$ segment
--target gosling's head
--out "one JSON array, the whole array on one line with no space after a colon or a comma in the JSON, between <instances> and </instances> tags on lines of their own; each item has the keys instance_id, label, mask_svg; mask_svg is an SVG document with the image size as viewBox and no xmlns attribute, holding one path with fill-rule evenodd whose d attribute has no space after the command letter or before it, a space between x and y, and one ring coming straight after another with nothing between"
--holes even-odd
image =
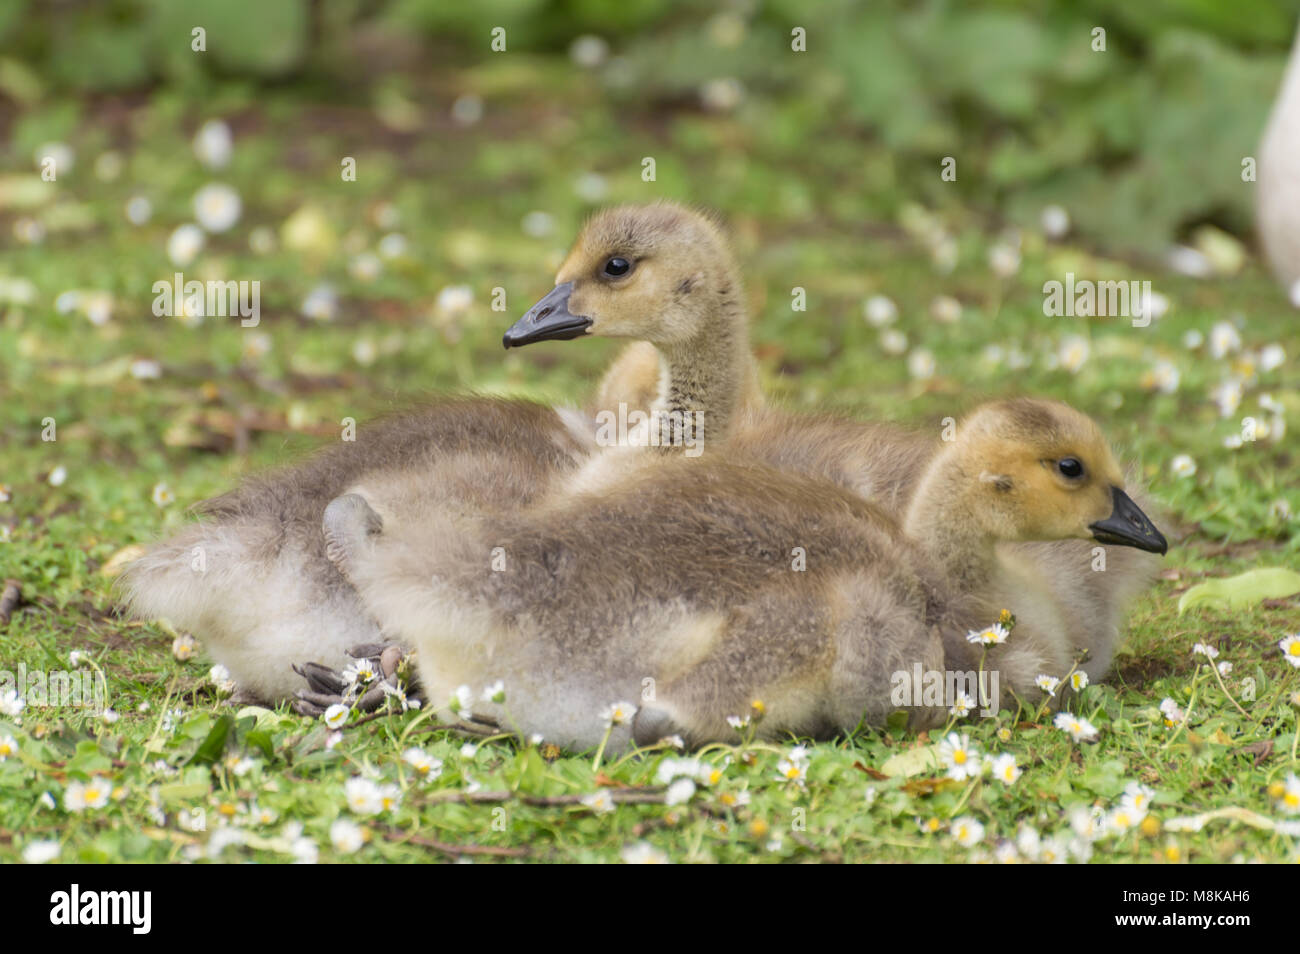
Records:
<instances>
[{"instance_id":1,"label":"gosling's head","mask_svg":"<svg viewBox=\"0 0 1300 954\"><path fill-rule=\"evenodd\" d=\"M1104 544L1127 546L1162 554L1167 550L1167 540L1125 492L1121 469L1100 430L1089 417L1060 402L1035 399L1018 399L983 405L959 425L953 453L959 455L962 473L976 495L972 512L991 536L1005 540L1093 539Z\"/></svg>"},{"instance_id":2,"label":"gosling's head","mask_svg":"<svg viewBox=\"0 0 1300 954\"><path fill-rule=\"evenodd\" d=\"M507 348L553 339L569 339L587 335L638 339L664 346L682 345L711 330L724 304L737 298L740 293L732 256L720 228L706 216L674 203L620 206L599 212L588 221L556 275L556 286L504 334L503 343Z\"/></svg>"}]
</instances>

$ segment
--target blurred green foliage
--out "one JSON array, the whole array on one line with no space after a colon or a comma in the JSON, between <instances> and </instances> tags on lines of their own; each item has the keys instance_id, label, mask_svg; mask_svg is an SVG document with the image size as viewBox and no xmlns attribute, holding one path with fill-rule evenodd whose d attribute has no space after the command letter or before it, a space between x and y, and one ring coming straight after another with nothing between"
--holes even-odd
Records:
<instances>
[{"instance_id":1,"label":"blurred green foliage","mask_svg":"<svg viewBox=\"0 0 1300 954\"><path fill-rule=\"evenodd\" d=\"M735 79L747 93L739 118L770 146L778 145L792 158L860 139L863 147L883 145L887 155L862 159L867 212L890 218L907 198L1027 222L1048 202L1069 206L1081 234L1100 245L1121 251L1157 251L1203 221L1243 234L1249 230L1252 189L1240 179L1242 157L1253 155L1300 12L1299 0L972 0L706 2L702 0L199 0L9 0L0 7L0 91L27 107L56 108L66 96L171 84L191 102L208 101L224 87L291 81L302 96L361 103L472 69L481 85L563 56L575 37L592 33L609 42L613 55L598 72L607 100L631 118L698 104L699 89L713 79ZM936 171L945 155L957 159L957 182L942 182ZM501 26L510 56L493 56L489 36ZM191 53L191 29L206 29L207 55ZM806 29L807 53L791 53L791 30ZM1105 29L1105 51L1096 50L1095 28Z\"/></svg>"}]
</instances>

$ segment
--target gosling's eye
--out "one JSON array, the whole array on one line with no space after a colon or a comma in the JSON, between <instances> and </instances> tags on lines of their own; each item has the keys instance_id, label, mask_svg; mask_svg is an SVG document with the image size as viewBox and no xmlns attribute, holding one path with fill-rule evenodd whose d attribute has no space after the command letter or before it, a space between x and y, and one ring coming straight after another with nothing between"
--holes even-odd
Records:
<instances>
[{"instance_id":1,"label":"gosling's eye","mask_svg":"<svg viewBox=\"0 0 1300 954\"><path fill-rule=\"evenodd\" d=\"M610 258L605 264L603 272L607 275L617 277L627 274L631 267L631 263L626 259L619 257Z\"/></svg>"},{"instance_id":2,"label":"gosling's eye","mask_svg":"<svg viewBox=\"0 0 1300 954\"><path fill-rule=\"evenodd\" d=\"M1058 471L1065 477L1071 479L1076 479L1082 476L1084 472L1084 468L1081 462L1077 458L1068 457L1060 460L1057 464Z\"/></svg>"}]
</instances>

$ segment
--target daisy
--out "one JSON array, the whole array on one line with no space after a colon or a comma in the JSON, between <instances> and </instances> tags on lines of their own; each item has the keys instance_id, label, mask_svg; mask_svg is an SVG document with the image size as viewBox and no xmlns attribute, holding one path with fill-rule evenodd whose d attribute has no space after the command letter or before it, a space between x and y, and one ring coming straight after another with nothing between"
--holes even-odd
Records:
<instances>
[{"instance_id":1,"label":"daisy","mask_svg":"<svg viewBox=\"0 0 1300 954\"><path fill-rule=\"evenodd\" d=\"M777 764L778 777L784 781L796 783L801 786L806 785L807 771L807 765L790 759L782 759Z\"/></svg>"},{"instance_id":2,"label":"daisy","mask_svg":"<svg viewBox=\"0 0 1300 954\"><path fill-rule=\"evenodd\" d=\"M666 853L644 841L640 841L624 847L620 853L622 860L628 864L668 864L669 860Z\"/></svg>"},{"instance_id":3,"label":"daisy","mask_svg":"<svg viewBox=\"0 0 1300 954\"><path fill-rule=\"evenodd\" d=\"M994 274L1001 278L1006 278L1012 276L1019 270L1021 262L1021 256L1018 250L1009 244L998 243L991 247L988 254L989 265Z\"/></svg>"},{"instance_id":4,"label":"daisy","mask_svg":"<svg viewBox=\"0 0 1300 954\"><path fill-rule=\"evenodd\" d=\"M1259 366L1261 371L1266 373L1276 369L1286 362L1286 354L1284 349L1280 344L1274 343L1265 346L1261 351L1259 357Z\"/></svg>"},{"instance_id":5,"label":"daisy","mask_svg":"<svg viewBox=\"0 0 1300 954\"><path fill-rule=\"evenodd\" d=\"M372 781L359 776L354 776L344 783L344 790L345 798L349 808L355 813L361 815L376 815L383 809L383 801L379 787Z\"/></svg>"},{"instance_id":6,"label":"daisy","mask_svg":"<svg viewBox=\"0 0 1300 954\"><path fill-rule=\"evenodd\" d=\"M215 119L204 123L197 132L192 143L195 155L204 165L214 169L224 168L229 162L232 154L232 137L230 128L223 120Z\"/></svg>"},{"instance_id":7,"label":"daisy","mask_svg":"<svg viewBox=\"0 0 1300 954\"><path fill-rule=\"evenodd\" d=\"M47 840L29 842L25 847L23 853L24 862L30 864L44 864L56 859L60 853L60 846L57 841Z\"/></svg>"},{"instance_id":8,"label":"daisy","mask_svg":"<svg viewBox=\"0 0 1300 954\"><path fill-rule=\"evenodd\" d=\"M1224 358L1228 354L1240 349L1242 343L1240 335L1237 330L1230 322L1223 321L1215 324L1211 330L1209 337L1209 349L1211 356L1217 360Z\"/></svg>"},{"instance_id":9,"label":"daisy","mask_svg":"<svg viewBox=\"0 0 1300 954\"><path fill-rule=\"evenodd\" d=\"M1070 230L1070 218L1067 210L1059 205L1049 205L1044 208L1040 214L1040 224L1046 236L1053 239L1063 238Z\"/></svg>"},{"instance_id":10,"label":"daisy","mask_svg":"<svg viewBox=\"0 0 1300 954\"><path fill-rule=\"evenodd\" d=\"M1104 832L1104 817L1100 809L1082 805L1078 805L1070 812L1069 819L1070 826L1079 837L1091 841L1101 836Z\"/></svg>"},{"instance_id":11,"label":"daisy","mask_svg":"<svg viewBox=\"0 0 1300 954\"><path fill-rule=\"evenodd\" d=\"M1055 677L1045 674L1040 674L1035 681L1036 685L1050 696L1054 696L1057 689L1060 685L1060 680Z\"/></svg>"},{"instance_id":12,"label":"daisy","mask_svg":"<svg viewBox=\"0 0 1300 954\"><path fill-rule=\"evenodd\" d=\"M340 704L333 704L326 709L322 717L326 725L330 729L339 729L348 721L350 710L348 706Z\"/></svg>"},{"instance_id":13,"label":"daisy","mask_svg":"<svg viewBox=\"0 0 1300 954\"><path fill-rule=\"evenodd\" d=\"M379 803L380 811L385 812L392 813L400 806L401 798L401 792L399 787L395 784L389 784L379 788Z\"/></svg>"},{"instance_id":14,"label":"daisy","mask_svg":"<svg viewBox=\"0 0 1300 954\"><path fill-rule=\"evenodd\" d=\"M1072 688L1077 691L1081 690L1087 687L1089 683L1089 678L1086 672L1079 670L1071 674L1070 681Z\"/></svg>"},{"instance_id":15,"label":"daisy","mask_svg":"<svg viewBox=\"0 0 1300 954\"><path fill-rule=\"evenodd\" d=\"M498 680L484 688L482 695L483 701L498 704L503 704L506 700L505 686L503 680Z\"/></svg>"},{"instance_id":16,"label":"daisy","mask_svg":"<svg viewBox=\"0 0 1300 954\"><path fill-rule=\"evenodd\" d=\"M727 724L737 731L741 731L750 725L751 721L749 717L743 717L733 715L726 717Z\"/></svg>"},{"instance_id":17,"label":"daisy","mask_svg":"<svg viewBox=\"0 0 1300 954\"><path fill-rule=\"evenodd\" d=\"M1098 730L1088 720L1067 712L1057 714L1053 724L1058 728L1069 733L1075 741L1092 741L1098 736Z\"/></svg>"},{"instance_id":18,"label":"daisy","mask_svg":"<svg viewBox=\"0 0 1300 954\"><path fill-rule=\"evenodd\" d=\"M1138 821L1148 812L1154 795L1153 790L1137 781L1132 781L1126 787L1120 803L1126 807L1136 816Z\"/></svg>"},{"instance_id":19,"label":"daisy","mask_svg":"<svg viewBox=\"0 0 1300 954\"><path fill-rule=\"evenodd\" d=\"M18 751L17 740L11 735L0 736L0 762L4 761L10 756L17 755Z\"/></svg>"},{"instance_id":20,"label":"daisy","mask_svg":"<svg viewBox=\"0 0 1300 954\"><path fill-rule=\"evenodd\" d=\"M658 766L656 772L656 782L666 785L679 777L697 777L702 771L701 764L698 759L692 758L679 759L673 758L666 758Z\"/></svg>"},{"instance_id":21,"label":"daisy","mask_svg":"<svg viewBox=\"0 0 1300 954\"><path fill-rule=\"evenodd\" d=\"M1233 664L1230 662L1225 661L1217 663L1217 668L1221 676L1227 676L1233 671Z\"/></svg>"},{"instance_id":22,"label":"daisy","mask_svg":"<svg viewBox=\"0 0 1300 954\"><path fill-rule=\"evenodd\" d=\"M977 820L970 816L962 816L952 821L950 825L950 834L956 842L964 847L970 847L982 841L985 833L984 826Z\"/></svg>"},{"instance_id":23,"label":"daisy","mask_svg":"<svg viewBox=\"0 0 1300 954\"><path fill-rule=\"evenodd\" d=\"M581 797L581 803L598 815L614 811L615 805L612 797L607 790L601 789L593 793Z\"/></svg>"},{"instance_id":24,"label":"daisy","mask_svg":"<svg viewBox=\"0 0 1300 954\"><path fill-rule=\"evenodd\" d=\"M1043 840L1039 853L1038 861L1045 864L1065 864L1068 858L1068 846L1064 838L1059 834Z\"/></svg>"},{"instance_id":25,"label":"daisy","mask_svg":"<svg viewBox=\"0 0 1300 954\"><path fill-rule=\"evenodd\" d=\"M197 644L193 637L187 633L182 633L173 640L172 651L174 658L181 662L185 662L191 659L197 650Z\"/></svg>"},{"instance_id":26,"label":"daisy","mask_svg":"<svg viewBox=\"0 0 1300 954\"><path fill-rule=\"evenodd\" d=\"M1005 642L1009 634L1009 630L999 622L981 630L968 632L967 637L968 642L988 646L999 645Z\"/></svg>"},{"instance_id":27,"label":"daisy","mask_svg":"<svg viewBox=\"0 0 1300 954\"><path fill-rule=\"evenodd\" d=\"M631 721L636 711L636 707L628 702L617 702L610 705L602 712L601 716L607 727L623 725Z\"/></svg>"},{"instance_id":28,"label":"daisy","mask_svg":"<svg viewBox=\"0 0 1300 954\"><path fill-rule=\"evenodd\" d=\"M1286 636L1279 642L1279 646L1286 661L1294 667L1300 668L1300 634Z\"/></svg>"},{"instance_id":29,"label":"daisy","mask_svg":"<svg viewBox=\"0 0 1300 954\"><path fill-rule=\"evenodd\" d=\"M464 743L458 752L462 758L471 760L475 758L478 752L478 747L471 743Z\"/></svg>"},{"instance_id":30,"label":"daisy","mask_svg":"<svg viewBox=\"0 0 1300 954\"><path fill-rule=\"evenodd\" d=\"M1071 373L1076 373L1088 360L1090 353L1090 344L1086 338L1076 335L1068 335L1063 337L1058 348L1057 357L1060 367Z\"/></svg>"},{"instance_id":31,"label":"daisy","mask_svg":"<svg viewBox=\"0 0 1300 954\"><path fill-rule=\"evenodd\" d=\"M125 217L130 224L140 226L146 224L152 216L152 204L146 196L136 195L127 200L124 211Z\"/></svg>"},{"instance_id":32,"label":"daisy","mask_svg":"<svg viewBox=\"0 0 1300 954\"><path fill-rule=\"evenodd\" d=\"M227 231L237 223L242 210L242 204L238 193L230 186L218 183L211 183L201 188L195 195L193 201L195 216L200 226L210 233L218 233Z\"/></svg>"},{"instance_id":33,"label":"daisy","mask_svg":"<svg viewBox=\"0 0 1300 954\"><path fill-rule=\"evenodd\" d=\"M110 785L102 779L92 778L89 782L83 783L79 781L70 782L64 794L64 809L71 812L80 812L85 810L102 808L107 805L111 789Z\"/></svg>"},{"instance_id":34,"label":"daisy","mask_svg":"<svg viewBox=\"0 0 1300 954\"><path fill-rule=\"evenodd\" d=\"M1022 824L1017 833L1016 846L1020 854L1030 861L1038 860L1042 845L1041 835L1036 828L1028 824Z\"/></svg>"},{"instance_id":35,"label":"daisy","mask_svg":"<svg viewBox=\"0 0 1300 954\"><path fill-rule=\"evenodd\" d=\"M1165 394L1172 394L1177 392L1180 382L1180 371L1169 361L1159 361L1153 367L1143 378L1143 384L1151 390L1155 390Z\"/></svg>"},{"instance_id":36,"label":"daisy","mask_svg":"<svg viewBox=\"0 0 1300 954\"><path fill-rule=\"evenodd\" d=\"M953 324L959 321L962 315L962 305L957 299L950 296L942 295L933 299L930 305L930 315L936 321L943 324Z\"/></svg>"},{"instance_id":37,"label":"daisy","mask_svg":"<svg viewBox=\"0 0 1300 954\"><path fill-rule=\"evenodd\" d=\"M1184 720L1184 713L1173 699L1165 697L1160 704L1160 711L1162 712L1166 726L1171 728Z\"/></svg>"},{"instance_id":38,"label":"daisy","mask_svg":"<svg viewBox=\"0 0 1300 954\"><path fill-rule=\"evenodd\" d=\"M932 353L925 349L916 349L908 357L907 365L910 376L918 380L926 380L932 378L936 371L936 362Z\"/></svg>"},{"instance_id":39,"label":"daisy","mask_svg":"<svg viewBox=\"0 0 1300 954\"><path fill-rule=\"evenodd\" d=\"M472 719L471 707L473 702L473 693L468 685L461 685L455 691L450 702L450 708L454 710L461 719Z\"/></svg>"},{"instance_id":40,"label":"daisy","mask_svg":"<svg viewBox=\"0 0 1300 954\"><path fill-rule=\"evenodd\" d=\"M377 246L379 254L382 258L391 260L402 257L407 254L409 246L406 237L399 233L389 233L382 237Z\"/></svg>"},{"instance_id":41,"label":"daisy","mask_svg":"<svg viewBox=\"0 0 1300 954\"><path fill-rule=\"evenodd\" d=\"M939 750L940 758L947 767L949 777L959 780L976 777L981 773L983 765L979 754L971 744L969 737L964 734L950 733L940 745Z\"/></svg>"},{"instance_id":42,"label":"daisy","mask_svg":"<svg viewBox=\"0 0 1300 954\"><path fill-rule=\"evenodd\" d=\"M964 693L959 692L953 706L949 710L950 714L958 718L965 718L969 714L976 704L974 699Z\"/></svg>"},{"instance_id":43,"label":"daisy","mask_svg":"<svg viewBox=\"0 0 1300 954\"><path fill-rule=\"evenodd\" d=\"M1278 808L1290 814L1300 813L1300 777L1291 772L1282 786L1282 791L1278 798Z\"/></svg>"},{"instance_id":44,"label":"daisy","mask_svg":"<svg viewBox=\"0 0 1300 954\"><path fill-rule=\"evenodd\" d=\"M1193 654L1198 654L1206 656L1211 662L1219 655L1219 651L1215 648L1207 644L1198 642L1194 645L1192 650Z\"/></svg>"},{"instance_id":45,"label":"daisy","mask_svg":"<svg viewBox=\"0 0 1300 954\"><path fill-rule=\"evenodd\" d=\"M1176 456L1170 463L1170 470L1176 477L1183 478L1194 476L1197 470L1197 466L1195 462L1189 455L1183 454Z\"/></svg>"},{"instance_id":46,"label":"daisy","mask_svg":"<svg viewBox=\"0 0 1300 954\"><path fill-rule=\"evenodd\" d=\"M321 284L314 287L303 300L300 309L303 315L316 321L332 321L336 318L338 311L338 297L331 285Z\"/></svg>"},{"instance_id":47,"label":"daisy","mask_svg":"<svg viewBox=\"0 0 1300 954\"><path fill-rule=\"evenodd\" d=\"M881 332L879 339L880 348L885 355L895 356L903 354L908 349L908 339L904 333L896 329L888 328Z\"/></svg>"},{"instance_id":48,"label":"daisy","mask_svg":"<svg viewBox=\"0 0 1300 954\"><path fill-rule=\"evenodd\" d=\"M75 159L75 154L71 147L61 142L48 142L39 147L35 154L35 162L38 167L43 167L48 159L54 169L55 176L69 172L73 166Z\"/></svg>"},{"instance_id":49,"label":"daisy","mask_svg":"<svg viewBox=\"0 0 1300 954\"><path fill-rule=\"evenodd\" d=\"M186 223L176 228L171 234L167 241L166 252L168 257L174 265L182 267L186 266L192 262L202 249L206 240L203 230L197 225Z\"/></svg>"},{"instance_id":50,"label":"daisy","mask_svg":"<svg viewBox=\"0 0 1300 954\"><path fill-rule=\"evenodd\" d=\"M427 781L431 781L438 778L441 774L443 769L443 761L429 756L423 749L416 747L410 747L403 753L402 758L417 774Z\"/></svg>"},{"instance_id":51,"label":"daisy","mask_svg":"<svg viewBox=\"0 0 1300 954\"><path fill-rule=\"evenodd\" d=\"M278 819L278 813L271 808L259 806L255 801L250 807L250 814L257 824L263 826L267 826L275 823Z\"/></svg>"},{"instance_id":52,"label":"daisy","mask_svg":"<svg viewBox=\"0 0 1300 954\"><path fill-rule=\"evenodd\" d=\"M1140 823L1142 817L1131 808L1122 804L1105 816L1103 823L1104 830L1118 834L1123 834L1133 827Z\"/></svg>"},{"instance_id":53,"label":"daisy","mask_svg":"<svg viewBox=\"0 0 1300 954\"><path fill-rule=\"evenodd\" d=\"M165 507L174 502L174 495L168 486L165 482L159 482L152 487L151 498L154 504L159 507Z\"/></svg>"},{"instance_id":54,"label":"daisy","mask_svg":"<svg viewBox=\"0 0 1300 954\"><path fill-rule=\"evenodd\" d=\"M350 686L365 685L377 678L378 673L370 659L358 659L344 669L341 675Z\"/></svg>"},{"instance_id":55,"label":"daisy","mask_svg":"<svg viewBox=\"0 0 1300 954\"><path fill-rule=\"evenodd\" d=\"M1218 409L1221 417L1229 417L1233 415L1240 405L1243 395L1243 389L1240 381L1234 380L1228 380L1215 387L1210 393L1211 399Z\"/></svg>"},{"instance_id":56,"label":"daisy","mask_svg":"<svg viewBox=\"0 0 1300 954\"><path fill-rule=\"evenodd\" d=\"M670 785L665 794L665 804L671 806L688 802L696 792L696 783L690 778L679 778Z\"/></svg>"},{"instance_id":57,"label":"daisy","mask_svg":"<svg viewBox=\"0 0 1300 954\"><path fill-rule=\"evenodd\" d=\"M349 819L339 818L330 826L330 840L335 850L342 854L352 854L359 850L365 841L361 828ZM298 838L294 841L295 848L294 854L302 860L302 855L297 845Z\"/></svg>"},{"instance_id":58,"label":"daisy","mask_svg":"<svg viewBox=\"0 0 1300 954\"><path fill-rule=\"evenodd\" d=\"M469 310L473 302L473 291L468 285L454 285L442 288L436 298L434 308L439 315L445 317L454 317L462 314Z\"/></svg>"},{"instance_id":59,"label":"daisy","mask_svg":"<svg viewBox=\"0 0 1300 954\"><path fill-rule=\"evenodd\" d=\"M1012 785L1018 780L1022 773L1016 764L1014 755L1007 753L1003 753L994 758L991 763L993 777L1007 785Z\"/></svg>"},{"instance_id":60,"label":"daisy","mask_svg":"<svg viewBox=\"0 0 1300 954\"><path fill-rule=\"evenodd\" d=\"M872 327L881 328L894 323L898 317L898 309L893 300L884 295L873 295L865 301L863 307L863 314L865 319Z\"/></svg>"},{"instance_id":61,"label":"daisy","mask_svg":"<svg viewBox=\"0 0 1300 954\"><path fill-rule=\"evenodd\" d=\"M702 766L696 777L700 784L710 786L715 786L722 780L726 768L729 763L729 759L721 765L706 765Z\"/></svg>"}]
</instances>

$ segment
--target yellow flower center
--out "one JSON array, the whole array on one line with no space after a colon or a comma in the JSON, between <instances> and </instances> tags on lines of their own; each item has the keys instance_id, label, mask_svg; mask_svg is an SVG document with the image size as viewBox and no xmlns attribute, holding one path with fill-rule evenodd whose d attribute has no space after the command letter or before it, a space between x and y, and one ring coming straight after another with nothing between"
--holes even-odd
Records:
<instances>
[{"instance_id":1,"label":"yellow flower center","mask_svg":"<svg viewBox=\"0 0 1300 954\"><path fill-rule=\"evenodd\" d=\"M1295 640L1290 643L1287 651L1288 655L1300 657L1300 640Z\"/></svg>"},{"instance_id":2,"label":"yellow flower center","mask_svg":"<svg viewBox=\"0 0 1300 954\"><path fill-rule=\"evenodd\" d=\"M954 752L953 758L955 764L959 765L964 764L967 760L967 754L962 750L959 749Z\"/></svg>"},{"instance_id":3,"label":"yellow flower center","mask_svg":"<svg viewBox=\"0 0 1300 954\"><path fill-rule=\"evenodd\" d=\"M1295 808L1300 807L1300 792L1289 791L1284 794L1283 803L1289 808Z\"/></svg>"}]
</instances>

